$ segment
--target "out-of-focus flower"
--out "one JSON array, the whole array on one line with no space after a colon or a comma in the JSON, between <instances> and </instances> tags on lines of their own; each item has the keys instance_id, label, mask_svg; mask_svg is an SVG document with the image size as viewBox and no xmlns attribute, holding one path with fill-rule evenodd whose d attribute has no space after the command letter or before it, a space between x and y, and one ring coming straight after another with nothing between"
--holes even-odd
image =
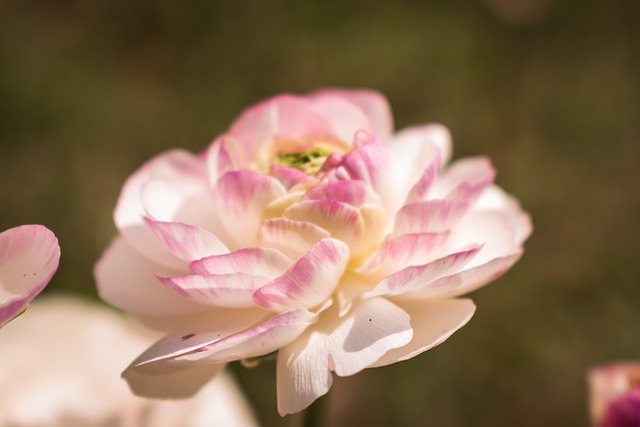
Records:
<instances>
[{"instance_id":1,"label":"out-of-focus flower","mask_svg":"<svg viewBox=\"0 0 640 427\"><path fill-rule=\"evenodd\" d=\"M591 403L591 414L593 422L596 427L640 427L640 363L621 363L597 367L589 371L589 380Z\"/></svg>"},{"instance_id":2,"label":"out-of-focus flower","mask_svg":"<svg viewBox=\"0 0 640 427\"><path fill-rule=\"evenodd\" d=\"M30 301L38 295L50 281L58 267L60 255L60 250L57 239L51 231L44 226L35 224L15 227L0 233L0 328L26 309Z\"/></svg>"},{"instance_id":3,"label":"out-of-focus flower","mask_svg":"<svg viewBox=\"0 0 640 427\"><path fill-rule=\"evenodd\" d=\"M0 359L0 425L19 427L89 427L93 426L146 427L178 427L257 426L250 409L231 377L223 373L205 387L193 399L178 401L147 400L133 395L119 376L122 367L156 336L133 325L114 312L98 304L71 297L50 296L37 299L21 321L11 323L0 331L1 346Z\"/></svg>"},{"instance_id":4,"label":"out-of-focus flower","mask_svg":"<svg viewBox=\"0 0 640 427\"><path fill-rule=\"evenodd\" d=\"M495 171L485 157L466 158L447 166L452 150L448 131L440 125L415 126L394 134L390 109L384 97L373 91L326 90L305 96L279 95L244 111L228 130L199 155L177 150L166 152L147 162L126 181L114 214L119 233L94 270L101 297L169 335L141 354L123 374L136 394L159 397L187 396L199 388L227 362L257 358L277 351L277 387L279 414L299 412L330 389L333 372L342 376L408 359L439 344L469 320L476 308L470 300L456 298L493 280L513 265L522 254L522 244L531 231L530 220L514 200L493 184ZM173 387L158 383L171 374Z\"/></svg>"}]
</instances>

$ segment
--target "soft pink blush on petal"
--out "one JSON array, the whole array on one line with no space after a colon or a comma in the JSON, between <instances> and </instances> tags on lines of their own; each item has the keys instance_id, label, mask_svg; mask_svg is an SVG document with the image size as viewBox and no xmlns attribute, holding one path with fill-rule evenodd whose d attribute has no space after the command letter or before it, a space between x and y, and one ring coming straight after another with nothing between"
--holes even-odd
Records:
<instances>
[{"instance_id":1,"label":"soft pink blush on petal","mask_svg":"<svg viewBox=\"0 0 640 427\"><path fill-rule=\"evenodd\" d=\"M349 257L349 248L339 240L329 238L321 240L315 244L282 276L265 285L255 292L254 297L255 302L261 306L274 311L283 311L291 307L302 307L310 309L326 301L338 284L346 268Z\"/></svg>"},{"instance_id":2,"label":"soft pink blush on petal","mask_svg":"<svg viewBox=\"0 0 640 427\"><path fill-rule=\"evenodd\" d=\"M293 261L279 251L268 248L255 247L242 249L234 252L209 257L196 261L191 264L191 269L197 274L217 274L244 273L268 278L270 280L282 275L291 265Z\"/></svg>"},{"instance_id":3,"label":"soft pink blush on petal","mask_svg":"<svg viewBox=\"0 0 640 427\"><path fill-rule=\"evenodd\" d=\"M493 183L496 173L489 159L483 156L460 159L450 165L438 178L428 196L431 199L460 199L469 200L480 194L481 191Z\"/></svg>"},{"instance_id":4,"label":"soft pink blush on petal","mask_svg":"<svg viewBox=\"0 0 640 427\"><path fill-rule=\"evenodd\" d=\"M213 195L219 218L225 229L232 249L250 246L254 246L257 239L257 234L265 207L272 201L286 194L286 190L275 178L249 170L244 169L229 172L219 179L214 189Z\"/></svg>"},{"instance_id":5,"label":"soft pink blush on petal","mask_svg":"<svg viewBox=\"0 0 640 427\"><path fill-rule=\"evenodd\" d=\"M313 109L323 116L331 126L330 135L350 145L354 143L359 133L364 131L369 139L373 135L373 129L368 119L358 107L351 103L338 97L324 96L313 98Z\"/></svg>"},{"instance_id":6,"label":"soft pink blush on petal","mask_svg":"<svg viewBox=\"0 0 640 427\"><path fill-rule=\"evenodd\" d=\"M303 255L311 246L320 240L331 236L328 231L310 222L300 221L296 221L284 218L275 218L264 221L259 231L259 240L264 247L277 249L292 259L296 259Z\"/></svg>"},{"instance_id":7,"label":"soft pink blush on petal","mask_svg":"<svg viewBox=\"0 0 640 427\"><path fill-rule=\"evenodd\" d=\"M280 350L278 357L277 375L278 409L281 415L298 412L304 409L316 399L328 391L332 383L331 370L342 376L352 375L368 367L390 350L407 344L412 339L412 333L409 316L394 304L382 298L375 298L361 302L342 318L337 317L337 308L321 318L313 330L309 329L299 338Z\"/></svg>"},{"instance_id":8,"label":"soft pink blush on petal","mask_svg":"<svg viewBox=\"0 0 640 427\"><path fill-rule=\"evenodd\" d=\"M303 200L332 200L347 204L357 208L365 204L380 204L381 202L378 196L362 181L346 180L336 180L313 187L306 191L301 198Z\"/></svg>"},{"instance_id":9,"label":"soft pink blush on petal","mask_svg":"<svg viewBox=\"0 0 640 427\"><path fill-rule=\"evenodd\" d=\"M30 301L45 288L59 266L60 250L57 239L53 233L45 227L40 225L24 225L6 230L0 234L0 326L11 320L27 307Z\"/></svg>"},{"instance_id":10,"label":"soft pink blush on petal","mask_svg":"<svg viewBox=\"0 0 640 427\"><path fill-rule=\"evenodd\" d=\"M394 222L393 236L396 236L409 233L441 232L455 228L458 222L466 212L470 204L463 200L426 200L409 203L403 206L396 215Z\"/></svg>"},{"instance_id":11,"label":"soft pink blush on petal","mask_svg":"<svg viewBox=\"0 0 640 427\"><path fill-rule=\"evenodd\" d=\"M227 140L232 139L224 135L217 138L210 146L206 153L206 166L210 184L212 188L219 178L231 170L235 169L233 160L227 148ZM232 143L237 141L231 141Z\"/></svg>"},{"instance_id":12,"label":"soft pink blush on petal","mask_svg":"<svg viewBox=\"0 0 640 427\"><path fill-rule=\"evenodd\" d=\"M150 218L145 218L145 222L154 234L167 249L172 253L185 261L189 262L209 256L228 252L228 248L213 234L199 227L187 224L175 222L168 222L156 221Z\"/></svg>"},{"instance_id":13,"label":"soft pink blush on petal","mask_svg":"<svg viewBox=\"0 0 640 427\"><path fill-rule=\"evenodd\" d=\"M200 312L208 307L196 303L178 295L172 290L168 288L156 278L156 274L162 274L168 276L184 274L183 271L162 267L139 254L122 236L118 236L111 243L95 266L94 273L100 297L111 304L135 315L166 316Z\"/></svg>"},{"instance_id":14,"label":"soft pink blush on petal","mask_svg":"<svg viewBox=\"0 0 640 427\"><path fill-rule=\"evenodd\" d=\"M152 179L165 179L171 182L175 181L184 182L183 189L192 189L180 196L184 201L206 187L203 183L206 178L205 170L201 161L192 154L181 150L173 150L161 154L148 161L129 177L122 188L114 213L114 220L118 229L125 239L138 250L162 264L172 267L179 267L183 263L161 245L146 225L143 218L149 215L143 204L142 195L142 188ZM203 197L208 197L205 189Z\"/></svg>"},{"instance_id":15,"label":"soft pink blush on petal","mask_svg":"<svg viewBox=\"0 0 640 427\"><path fill-rule=\"evenodd\" d=\"M378 92L370 90L325 89L320 91L315 92L310 95L313 98L331 97L332 98L341 98L351 103L356 106L365 114L378 138L381 142L385 142L390 138L393 131L393 117L387 100L383 95Z\"/></svg>"},{"instance_id":16,"label":"soft pink blush on petal","mask_svg":"<svg viewBox=\"0 0 640 427\"><path fill-rule=\"evenodd\" d=\"M409 359L442 343L470 320L475 311L475 306L471 300L465 299L445 299L447 300L419 301L395 301L397 305L409 315L413 333L413 337L409 343L404 346L391 350L369 367L376 367L383 366Z\"/></svg>"}]
</instances>

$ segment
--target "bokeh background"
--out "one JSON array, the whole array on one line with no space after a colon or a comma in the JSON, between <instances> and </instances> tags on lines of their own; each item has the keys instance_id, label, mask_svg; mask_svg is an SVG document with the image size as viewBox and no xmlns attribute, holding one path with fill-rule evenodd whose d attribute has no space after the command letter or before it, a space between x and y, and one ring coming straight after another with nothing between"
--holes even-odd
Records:
<instances>
[{"instance_id":1,"label":"bokeh background","mask_svg":"<svg viewBox=\"0 0 640 427\"><path fill-rule=\"evenodd\" d=\"M494 284L473 293L479 309L473 320L443 345L409 361L337 380L327 400L331 426L583 426L589 424L585 373L590 366L610 360L640 359L640 238L640 3L636 0L585 1L581 0L446 0L377 2L354 0L312 2L257 0L250 1L0 0L0 230L26 223L44 223L58 235L63 253L60 269L46 292L73 291L96 297L91 267L116 231L110 217L122 183L137 166L158 152L176 146L198 152L227 127L242 108L279 92L305 92L328 86L377 88L389 97L398 127L427 122L446 123L454 137L454 156L489 154L498 170L498 184L517 196L532 216L536 229L519 264ZM264 426L287 426L276 413L274 365L267 363L251 370L234 367Z\"/></svg>"}]
</instances>

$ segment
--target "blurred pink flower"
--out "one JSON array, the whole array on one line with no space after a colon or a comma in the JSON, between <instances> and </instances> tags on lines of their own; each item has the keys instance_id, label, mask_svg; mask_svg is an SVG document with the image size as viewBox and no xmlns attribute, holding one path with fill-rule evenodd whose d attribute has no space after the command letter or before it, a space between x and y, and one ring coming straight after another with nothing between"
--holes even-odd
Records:
<instances>
[{"instance_id":1,"label":"blurred pink flower","mask_svg":"<svg viewBox=\"0 0 640 427\"><path fill-rule=\"evenodd\" d=\"M45 296L37 299L20 321L11 323L0 331L2 349L0 356L0 425L18 427L105 427L109 426L132 427L257 427L250 408L231 377L224 373L208 384L193 399L177 401L146 400L133 395L119 377L122 366L158 336L134 325L116 313L96 303L66 296Z\"/></svg>"},{"instance_id":2,"label":"blurred pink flower","mask_svg":"<svg viewBox=\"0 0 640 427\"><path fill-rule=\"evenodd\" d=\"M59 266L60 250L57 239L53 233L42 225L24 225L6 230L0 234L0 327L4 325L26 309L30 301L38 295L50 281Z\"/></svg>"},{"instance_id":3,"label":"blurred pink flower","mask_svg":"<svg viewBox=\"0 0 640 427\"><path fill-rule=\"evenodd\" d=\"M596 367L589 372L589 381L591 401L591 414L593 422L596 427L640 427L640 363L620 363Z\"/></svg>"},{"instance_id":4,"label":"blurred pink flower","mask_svg":"<svg viewBox=\"0 0 640 427\"><path fill-rule=\"evenodd\" d=\"M374 91L326 90L304 96L280 95L245 110L230 128L199 155L175 149L151 159L126 181L114 212L119 233L96 266L95 273L101 297L168 335L139 356L123 374L136 394L159 397L187 396L194 392L229 361L252 359L277 351L278 410L282 415L300 411L330 389L333 372L342 376L408 359L441 343L470 319L476 306L469 300L456 298L491 281L511 267L522 254L522 244L531 232L530 220L515 201L493 183L495 171L485 157L464 158L448 166L452 148L448 131L440 125L415 126L393 134L392 116L386 99ZM171 388L164 377L171 375Z\"/></svg>"}]
</instances>

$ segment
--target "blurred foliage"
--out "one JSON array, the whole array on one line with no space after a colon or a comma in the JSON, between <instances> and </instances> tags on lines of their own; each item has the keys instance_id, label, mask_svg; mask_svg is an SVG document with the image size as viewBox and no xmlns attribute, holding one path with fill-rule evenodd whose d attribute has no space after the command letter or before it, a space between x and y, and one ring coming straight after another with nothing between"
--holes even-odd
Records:
<instances>
[{"instance_id":1,"label":"blurred foliage","mask_svg":"<svg viewBox=\"0 0 640 427\"><path fill-rule=\"evenodd\" d=\"M326 86L373 87L388 95L399 127L430 121L445 123L453 133L455 156L487 154L498 168L498 183L520 199L537 226L521 262L503 278L473 295L479 309L473 321L443 345L409 361L336 381L328 399L331 426L584 426L587 422L585 371L594 364L611 359L640 359L640 263L636 260L640 225L640 119L640 4L635 0L590 1L518 0L461 1L455 0L372 2L361 0L310 2L263 0L244 1L4 0L0 6L0 230L24 223L44 223L58 234L63 253L60 269L47 292L67 290L96 295L90 269L115 232L110 216L122 183L137 166L158 152L175 146L198 152L227 127L241 109L268 96L284 91L303 92ZM237 370L266 427L288 424L276 415L274 366L266 364L252 370Z\"/></svg>"}]
</instances>

